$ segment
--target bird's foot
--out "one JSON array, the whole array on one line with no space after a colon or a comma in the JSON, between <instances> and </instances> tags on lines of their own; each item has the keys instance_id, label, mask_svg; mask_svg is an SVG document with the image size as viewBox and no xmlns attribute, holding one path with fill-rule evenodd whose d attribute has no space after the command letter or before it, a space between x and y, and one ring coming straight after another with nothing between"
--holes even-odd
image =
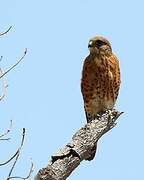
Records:
<instances>
[{"instance_id":1,"label":"bird's foot","mask_svg":"<svg viewBox=\"0 0 144 180\"><path fill-rule=\"evenodd\" d=\"M117 124L113 122L115 121L114 120L117 115L117 111L114 109L110 109L106 111L106 112L108 116L108 126L111 128Z\"/></svg>"},{"instance_id":2,"label":"bird's foot","mask_svg":"<svg viewBox=\"0 0 144 180\"><path fill-rule=\"evenodd\" d=\"M98 119L99 120L105 115L106 111L102 111L100 112L95 115L95 119Z\"/></svg>"}]
</instances>

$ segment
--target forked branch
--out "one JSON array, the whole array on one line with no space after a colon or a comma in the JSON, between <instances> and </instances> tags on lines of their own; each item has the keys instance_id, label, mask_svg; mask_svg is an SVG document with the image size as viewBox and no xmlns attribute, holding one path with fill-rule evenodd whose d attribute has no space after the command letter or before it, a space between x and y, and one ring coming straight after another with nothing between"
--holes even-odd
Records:
<instances>
[{"instance_id":1,"label":"forked branch","mask_svg":"<svg viewBox=\"0 0 144 180\"><path fill-rule=\"evenodd\" d=\"M16 176L9 177L7 180L10 179L20 179L25 180L29 179L33 171L33 165L34 167L33 162L31 162L31 166L28 174L26 177Z\"/></svg>"},{"instance_id":2,"label":"forked branch","mask_svg":"<svg viewBox=\"0 0 144 180\"><path fill-rule=\"evenodd\" d=\"M11 162L16 156L18 160L18 159L21 149L23 145L24 139L25 138L25 129L23 128L23 132L22 132L22 139L21 139L20 147L17 150L14 155L10 157L7 161L5 161L4 163L0 163L0 166L3 166L9 163L9 162ZM14 167L13 166L16 166L14 165L12 166L12 168L10 172L10 176ZM9 130L5 134L10 131ZM18 157L17 157L18 156ZM16 160L17 161L17 160Z\"/></svg>"},{"instance_id":3,"label":"forked branch","mask_svg":"<svg viewBox=\"0 0 144 180\"><path fill-rule=\"evenodd\" d=\"M23 144L24 144L25 134L25 128L23 128L22 135L21 143L20 146L16 152L11 158L10 161L15 158L14 162L10 170L9 174L7 178L7 180L12 179L23 179L24 180L29 179L33 171L33 164L31 161L31 165L28 175L26 177L16 176L11 176L14 169L19 158Z\"/></svg>"},{"instance_id":4,"label":"forked branch","mask_svg":"<svg viewBox=\"0 0 144 180\"><path fill-rule=\"evenodd\" d=\"M0 97L0 101L5 97L6 93L6 92L8 85L5 80L4 77L4 76L17 66L24 58L27 52L27 50L26 48L23 55L20 59L19 58L17 62L4 72L2 68L0 68L0 78L2 81L1 80L2 86L2 95ZM0 61L1 61L3 57L1 55Z\"/></svg>"},{"instance_id":5,"label":"forked branch","mask_svg":"<svg viewBox=\"0 0 144 180\"><path fill-rule=\"evenodd\" d=\"M13 179L22 179L24 180L29 179L29 178L31 175L33 171L33 164L31 161L31 165L28 175L26 177L16 176L11 176L14 169L16 165L16 164L18 161L21 151L22 147L24 143L25 135L25 128L23 128L22 131L22 136L20 145L16 152L6 161L2 163L0 163L0 166L3 166L13 161L14 159L14 161L10 170L8 176L6 180ZM10 131L12 124L12 120L11 123L10 127L7 131L7 132L4 133L0 136L2 137L8 134Z\"/></svg>"}]
</instances>

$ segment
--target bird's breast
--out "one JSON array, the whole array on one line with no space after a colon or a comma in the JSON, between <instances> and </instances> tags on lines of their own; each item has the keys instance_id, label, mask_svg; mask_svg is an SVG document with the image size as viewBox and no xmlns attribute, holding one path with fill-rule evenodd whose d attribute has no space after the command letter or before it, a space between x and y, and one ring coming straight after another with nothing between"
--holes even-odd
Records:
<instances>
[{"instance_id":1,"label":"bird's breast","mask_svg":"<svg viewBox=\"0 0 144 180\"><path fill-rule=\"evenodd\" d=\"M96 107L97 105L97 109L99 107L105 107L103 106L109 107L108 109L113 106L114 102L113 82L113 74L109 65L107 61L100 59L96 58L92 61L89 61L89 62L85 68L82 79L82 90L85 103L86 102L91 104L91 106Z\"/></svg>"}]
</instances>

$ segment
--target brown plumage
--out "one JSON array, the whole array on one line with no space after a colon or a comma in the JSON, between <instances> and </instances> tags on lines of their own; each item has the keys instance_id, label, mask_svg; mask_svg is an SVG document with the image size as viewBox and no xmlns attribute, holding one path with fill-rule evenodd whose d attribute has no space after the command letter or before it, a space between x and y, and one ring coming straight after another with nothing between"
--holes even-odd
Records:
<instances>
[{"instance_id":1,"label":"brown plumage","mask_svg":"<svg viewBox=\"0 0 144 180\"><path fill-rule=\"evenodd\" d=\"M115 104L118 95L120 84L120 72L118 59L116 57L112 52L112 49L110 44L108 40L103 37L98 36L91 39L90 40L88 46L90 53L86 58L84 62L82 74L81 87L81 91L83 96L84 102L84 106L86 114L87 122L89 122L94 119L97 115L97 114L113 108ZM96 148L95 146L93 152L94 150L93 156L88 159L89 160L93 159L95 155Z\"/></svg>"}]
</instances>

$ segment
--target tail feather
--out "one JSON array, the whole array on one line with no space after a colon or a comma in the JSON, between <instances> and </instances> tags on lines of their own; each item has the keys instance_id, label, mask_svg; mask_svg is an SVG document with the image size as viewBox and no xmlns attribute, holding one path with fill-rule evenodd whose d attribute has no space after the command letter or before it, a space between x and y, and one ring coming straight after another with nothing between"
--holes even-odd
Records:
<instances>
[{"instance_id":1,"label":"tail feather","mask_svg":"<svg viewBox=\"0 0 144 180\"><path fill-rule=\"evenodd\" d=\"M97 148L97 143L96 143L91 150L90 156L85 160L91 161L92 160L93 160L96 154ZM91 122L94 118L89 115L91 114L89 114L85 111L87 122L87 123Z\"/></svg>"},{"instance_id":2,"label":"tail feather","mask_svg":"<svg viewBox=\"0 0 144 180\"><path fill-rule=\"evenodd\" d=\"M94 121L94 117L93 117L88 113L85 111L87 122L88 123L92 121L93 119Z\"/></svg>"},{"instance_id":3,"label":"tail feather","mask_svg":"<svg viewBox=\"0 0 144 180\"><path fill-rule=\"evenodd\" d=\"M95 144L91 151L91 154L90 155L86 160L90 161L93 160L96 154L97 148L97 144Z\"/></svg>"}]
</instances>

